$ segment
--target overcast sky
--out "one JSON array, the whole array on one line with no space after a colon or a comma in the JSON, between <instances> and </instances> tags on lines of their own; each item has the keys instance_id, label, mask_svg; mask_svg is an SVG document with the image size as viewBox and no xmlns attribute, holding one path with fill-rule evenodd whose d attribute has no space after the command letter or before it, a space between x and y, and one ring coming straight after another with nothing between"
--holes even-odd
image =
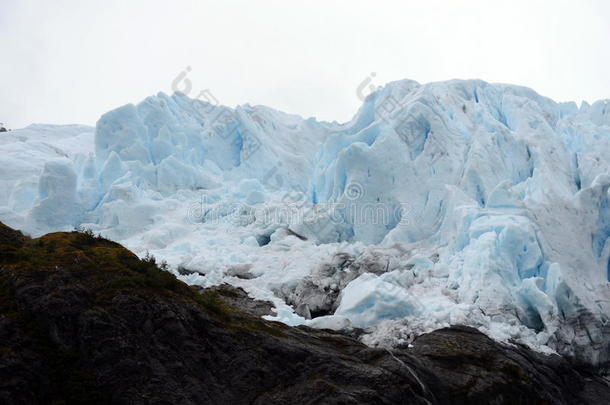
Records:
<instances>
[{"instance_id":1,"label":"overcast sky","mask_svg":"<svg viewBox=\"0 0 610 405\"><path fill-rule=\"evenodd\" d=\"M263 104L288 112L326 120L346 121L355 113L360 103L355 88L374 71L376 84L408 77L421 83L458 78L472 78L525 85L558 101L610 98L610 2L589 0L573 1L378 1L252 1L166 1L0 0L0 121L15 129L33 123L80 123L94 125L102 113L126 103L135 102L160 91L171 93L172 81L189 66L192 97L206 89L224 105Z\"/></svg>"}]
</instances>

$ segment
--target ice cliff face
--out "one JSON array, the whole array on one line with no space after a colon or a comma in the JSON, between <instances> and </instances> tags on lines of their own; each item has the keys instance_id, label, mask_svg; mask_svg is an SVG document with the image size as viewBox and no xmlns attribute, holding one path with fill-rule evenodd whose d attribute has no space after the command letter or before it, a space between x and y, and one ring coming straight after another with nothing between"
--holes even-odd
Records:
<instances>
[{"instance_id":1,"label":"ice cliff face","mask_svg":"<svg viewBox=\"0 0 610 405\"><path fill-rule=\"evenodd\" d=\"M337 328L352 326L368 328L362 340L373 345L392 345L410 340L414 334L451 324L472 325L500 340L516 339L542 350L554 350L593 364L607 362L610 350L610 242L610 160L610 108L605 100L592 104L557 103L526 88L475 81L454 81L421 85L412 81L393 82L369 96L351 122L343 124L319 122L261 107L242 106L234 109L207 104L180 94L151 96L137 106L127 105L101 116L94 133L86 128L29 127L0 137L2 151L0 221L35 234L85 225L140 252L148 250L169 262L190 283L213 285L225 280L247 290L252 296L274 301L278 319L288 323ZM63 134L46 139L50 130Z\"/></svg>"}]
</instances>

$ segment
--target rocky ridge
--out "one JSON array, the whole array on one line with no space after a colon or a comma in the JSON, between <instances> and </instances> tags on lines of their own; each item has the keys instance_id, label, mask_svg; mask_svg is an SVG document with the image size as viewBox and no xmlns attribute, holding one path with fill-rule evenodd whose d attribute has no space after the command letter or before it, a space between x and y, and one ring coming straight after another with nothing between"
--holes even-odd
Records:
<instances>
[{"instance_id":1,"label":"rocky ridge","mask_svg":"<svg viewBox=\"0 0 610 405\"><path fill-rule=\"evenodd\" d=\"M368 347L353 338L332 331L288 326L259 318L270 310L268 303L252 301L243 291L226 286L203 290L188 286L160 267L151 256L142 260L120 245L86 232L51 233L34 240L0 223L0 404L255 404L479 404L540 404L609 403L610 385L597 371L576 368L562 357L539 354L521 346L499 344L474 329L457 326L436 331L416 338L412 346L388 350Z\"/></svg>"}]
</instances>

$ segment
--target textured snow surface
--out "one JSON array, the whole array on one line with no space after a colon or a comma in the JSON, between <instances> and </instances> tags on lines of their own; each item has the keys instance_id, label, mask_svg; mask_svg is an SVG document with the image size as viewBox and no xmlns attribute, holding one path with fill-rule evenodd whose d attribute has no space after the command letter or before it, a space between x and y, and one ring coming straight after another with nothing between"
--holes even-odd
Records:
<instances>
[{"instance_id":1,"label":"textured snow surface","mask_svg":"<svg viewBox=\"0 0 610 405\"><path fill-rule=\"evenodd\" d=\"M589 104L557 103L523 87L472 81L450 81L423 85L407 80L391 83L369 96L351 122L343 124L322 122L290 115L265 107L244 105L233 109L215 106L179 94L151 96L138 105L125 105L102 116L96 127L36 125L0 135L0 220L34 235L83 225L142 254L147 251L168 262L185 282L207 286L225 282L240 286L257 298L272 300L278 308L273 320L335 329L365 327L364 342L384 346L409 343L414 335L450 324L469 324L502 341L517 340L543 351L557 351L593 363L608 361L610 336L610 201L610 107L605 100Z\"/></svg>"}]
</instances>

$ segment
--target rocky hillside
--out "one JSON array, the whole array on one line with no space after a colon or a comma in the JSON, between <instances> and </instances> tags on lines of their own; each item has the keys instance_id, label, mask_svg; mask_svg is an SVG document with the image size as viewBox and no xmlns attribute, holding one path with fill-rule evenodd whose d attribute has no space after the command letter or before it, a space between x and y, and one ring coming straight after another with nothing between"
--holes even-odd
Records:
<instances>
[{"instance_id":1,"label":"rocky hillside","mask_svg":"<svg viewBox=\"0 0 610 405\"><path fill-rule=\"evenodd\" d=\"M0 404L357 404L467 404L538 404L609 403L610 389L606 380L591 371L577 370L561 357L540 355L523 347L498 344L472 328L452 327L421 336L411 346L391 351L366 347L353 338L329 331L290 327L257 317L270 309L266 303L251 301L241 290L225 287L200 291L177 280L151 259L141 260L122 246L85 232L54 233L32 240L0 223Z\"/></svg>"}]
</instances>

